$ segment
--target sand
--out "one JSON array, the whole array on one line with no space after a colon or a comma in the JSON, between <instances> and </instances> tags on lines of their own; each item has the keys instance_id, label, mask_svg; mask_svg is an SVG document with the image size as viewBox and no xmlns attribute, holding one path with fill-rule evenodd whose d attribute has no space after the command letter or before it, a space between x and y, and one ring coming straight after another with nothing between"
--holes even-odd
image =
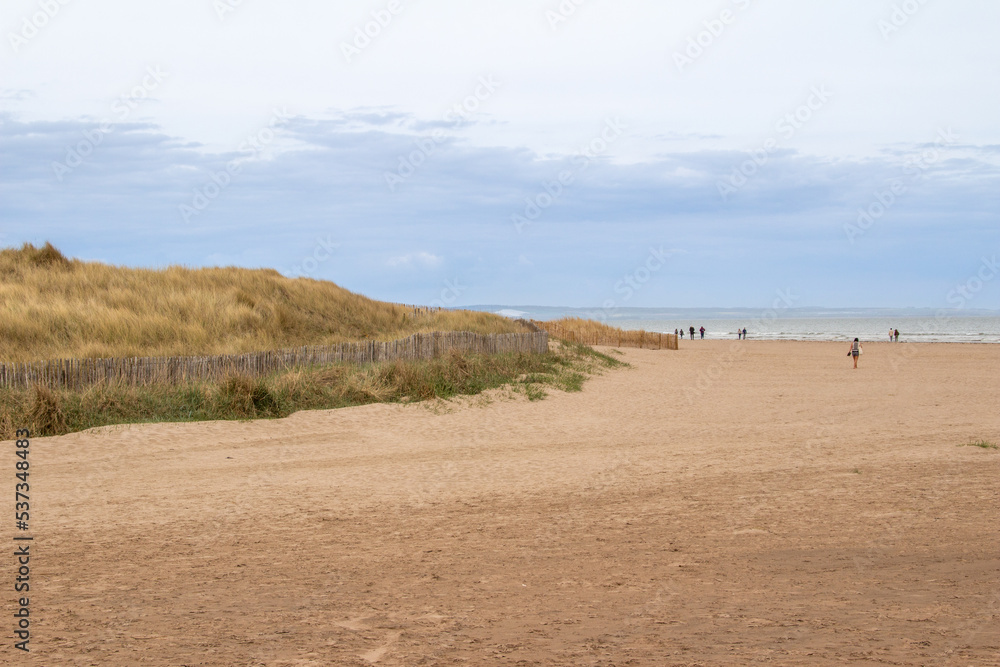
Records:
<instances>
[{"instance_id":1,"label":"sand","mask_svg":"<svg viewBox=\"0 0 1000 667\"><path fill-rule=\"evenodd\" d=\"M843 343L683 341L680 352L623 350L631 367L589 380L582 393L551 392L546 400L465 400L449 405L383 405L295 414L286 420L140 425L35 440L32 447L33 544L31 657L11 649L13 594L5 582L2 664L87 665L750 665L999 665L1000 648L1000 451L958 445L980 437L1000 443L1000 346L868 344L855 372Z\"/></svg>"}]
</instances>

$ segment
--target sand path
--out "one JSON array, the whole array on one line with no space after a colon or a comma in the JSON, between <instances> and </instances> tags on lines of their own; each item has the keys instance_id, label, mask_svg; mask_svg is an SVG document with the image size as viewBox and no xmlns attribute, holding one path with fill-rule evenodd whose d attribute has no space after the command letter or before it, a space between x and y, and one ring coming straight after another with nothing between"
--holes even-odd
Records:
<instances>
[{"instance_id":1,"label":"sand path","mask_svg":"<svg viewBox=\"0 0 1000 667\"><path fill-rule=\"evenodd\" d=\"M706 665L785 664L1000 665L1000 451L957 446L977 437L1000 443L1000 346L871 344L854 372L842 344L694 341L677 352L624 350L632 368L593 378L579 394L554 393L544 400L469 401L442 411L422 405L386 405L301 413L280 421L141 425L35 440L32 449L34 544L32 653L28 661L5 640L0 662L47 665Z\"/></svg>"}]
</instances>

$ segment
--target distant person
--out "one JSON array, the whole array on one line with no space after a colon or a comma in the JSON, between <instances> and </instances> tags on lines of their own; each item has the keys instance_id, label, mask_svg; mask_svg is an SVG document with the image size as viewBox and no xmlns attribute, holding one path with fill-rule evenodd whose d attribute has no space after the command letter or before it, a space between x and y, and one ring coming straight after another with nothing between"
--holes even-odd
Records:
<instances>
[{"instance_id":1,"label":"distant person","mask_svg":"<svg viewBox=\"0 0 1000 667\"><path fill-rule=\"evenodd\" d=\"M848 356L852 356L854 364L854 369L857 369L858 359L862 352L862 347L860 343L858 338L856 337L853 342L848 354Z\"/></svg>"},{"instance_id":2,"label":"distant person","mask_svg":"<svg viewBox=\"0 0 1000 667\"><path fill-rule=\"evenodd\" d=\"M891 328L890 327L889 334L889 341L892 342L893 342L894 332L895 331Z\"/></svg>"},{"instance_id":3,"label":"distant person","mask_svg":"<svg viewBox=\"0 0 1000 667\"><path fill-rule=\"evenodd\" d=\"M743 340L746 340L747 336L747 329L744 327L742 331L743 336Z\"/></svg>"},{"instance_id":4,"label":"distant person","mask_svg":"<svg viewBox=\"0 0 1000 667\"><path fill-rule=\"evenodd\" d=\"M705 333L706 330L704 326L701 326L699 332L700 330L700 338L703 339L704 339Z\"/></svg>"},{"instance_id":5,"label":"distant person","mask_svg":"<svg viewBox=\"0 0 1000 667\"><path fill-rule=\"evenodd\" d=\"M899 333L898 329L895 329L894 332L894 336L895 342L899 343L898 342L900 333L899 335Z\"/></svg>"},{"instance_id":6,"label":"distant person","mask_svg":"<svg viewBox=\"0 0 1000 667\"><path fill-rule=\"evenodd\" d=\"M737 330L738 340L742 338L742 334L741 329L738 328Z\"/></svg>"},{"instance_id":7,"label":"distant person","mask_svg":"<svg viewBox=\"0 0 1000 667\"><path fill-rule=\"evenodd\" d=\"M692 325L689 328L690 339L694 340L695 336L695 329Z\"/></svg>"},{"instance_id":8,"label":"distant person","mask_svg":"<svg viewBox=\"0 0 1000 667\"><path fill-rule=\"evenodd\" d=\"M680 338L683 339L684 337L684 329L680 329Z\"/></svg>"}]
</instances>

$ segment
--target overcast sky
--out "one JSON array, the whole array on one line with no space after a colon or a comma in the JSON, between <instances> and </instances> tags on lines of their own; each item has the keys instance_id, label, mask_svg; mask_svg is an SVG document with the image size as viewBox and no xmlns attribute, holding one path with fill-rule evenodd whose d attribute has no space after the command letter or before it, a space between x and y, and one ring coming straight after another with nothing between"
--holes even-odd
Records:
<instances>
[{"instance_id":1,"label":"overcast sky","mask_svg":"<svg viewBox=\"0 0 1000 667\"><path fill-rule=\"evenodd\" d=\"M119 0L6 0L0 8L0 233L3 246L50 240L70 256L135 266L240 265L329 280L376 298L409 303L691 307L770 306L780 289L800 306L955 307L954 289L964 285L967 308L1000 308L1000 72L1000 3L989 0L690 1L650 0L405 0L352 2L225 0L142 2Z\"/></svg>"}]
</instances>

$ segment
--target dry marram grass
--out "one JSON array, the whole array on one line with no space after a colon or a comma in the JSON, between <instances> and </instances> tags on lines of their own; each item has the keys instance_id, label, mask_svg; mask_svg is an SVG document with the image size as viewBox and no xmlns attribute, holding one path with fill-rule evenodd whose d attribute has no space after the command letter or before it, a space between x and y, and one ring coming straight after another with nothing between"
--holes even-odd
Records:
<instances>
[{"instance_id":1,"label":"dry marram grass","mask_svg":"<svg viewBox=\"0 0 1000 667\"><path fill-rule=\"evenodd\" d=\"M670 344L668 334L638 330L625 330L593 320L570 317L557 320L544 322L534 322L537 326L545 330L552 336L589 345L600 345L620 347L634 347L656 349L668 348Z\"/></svg>"},{"instance_id":2,"label":"dry marram grass","mask_svg":"<svg viewBox=\"0 0 1000 667\"><path fill-rule=\"evenodd\" d=\"M284 277L272 269L252 270L232 267L195 269L173 266L160 270L136 269L68 259L49 243L40 249L26 243L21 249L0 249L0 361L30 361L40 359L234 354L307 345L321 345L362 339L393 340L424 331L470 331L483 334L521 332L519 325L493 314L468 311L415 310L404 306L376 301L348 291L328 281Z\"/></svg>"}]
</instances>

